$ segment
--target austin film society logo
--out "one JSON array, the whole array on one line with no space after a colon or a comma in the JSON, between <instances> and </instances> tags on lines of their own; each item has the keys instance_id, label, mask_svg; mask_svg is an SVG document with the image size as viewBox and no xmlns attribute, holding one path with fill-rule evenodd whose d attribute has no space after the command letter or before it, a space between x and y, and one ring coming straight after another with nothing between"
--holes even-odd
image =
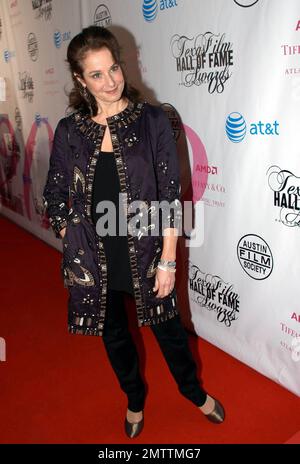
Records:
<instances>
[{"instance_id":1,"label":"austin film society logo","mask_svg":"<svg viewBox=\"0 0 300 464\"><path fill-rule=\"evenodd\" d=\"M226 327L230 327L234 321L238 319L240 300L239 296L233 289L233 285L230 284L223 281L221 277L203 273L198 266L189 261L189 287L192 300L200 306L208 311L214 312L218 322L223 323Z\"/></svg>"},{"instance_id":2,"label":"austin film society logo","mask_svg":"<svg viewBox=\"0 0 300 464\"><path fill-rule=\"evenodd\" d=\"M207 32L191 37L176 34L172 36L170 45L173 58L174 56L177 73L180 75L180 84L189 87L194 85L199 86L206 85L209 93L223 93L226 83L232 75L231 68L233 65L233 50L232 43L225 38L225 33L221 34L215 34L211 32Z\"/></svg>"},{"instance_id":3,"label":"austin film society logo","mask_svg":"<svg viewBox=\"0 0 300 464\"><path fill-rule=\"evenodd\" d=\"M234 1L238 6L246 8L254 6L260 0L234 0Z\"/></svg>"},{"instance_id":4,"label":"austin film society logo","mask_svg":"<svg viewBox=\"0 0 300 464\"><path fill-rule=\"evenodd\" d=\"M277 208L279 208L279 217L278 222L280 222L284 225L290 227L300 227L300 178L295 175L289 170L283 170L276 166L271 166L267 172L269 186L273 192L273 205Z\"/></svg>"},{"instance_id":5,"label":"austin film society logo","mask_svg":"<svg viewBox=\"0 0 300 464\"><path fill-rule=\"evenodd\" d=\"M103 4L100 4L96 9L94 15L94 25L101 27L108 27L112 25L112 20L110 12L107 6Z\"/></svg>"},{"instance_id":6,"label":"austin film society logo","mask_svg":"<svg viewBox=\"0 0 300 464\"><path fill-rule=\"evenodd\" d=\"M273 268L273 258L272 253L269 246L266 241L257 235L253 234L249 234L242 237L239 242L237 246L237 253L239 261L244 271L252 278L256 280L263 280L270 276L272 272Z\"/></svg>"}]
</instances>

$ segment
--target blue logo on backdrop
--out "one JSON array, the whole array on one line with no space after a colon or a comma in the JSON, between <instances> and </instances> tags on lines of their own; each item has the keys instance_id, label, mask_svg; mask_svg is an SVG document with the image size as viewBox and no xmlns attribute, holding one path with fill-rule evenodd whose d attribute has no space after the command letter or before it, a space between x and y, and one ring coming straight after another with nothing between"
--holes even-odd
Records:
<instances>
[{"instance_id":1,"label":"blue logo on backdrop","mask_svg":"<svg viewBox=\"0 0 300 464\"><path fill-rule=\"evenodd\" d=\"M151 22L155 20L157 16L158 12L158 10L163 10L171 8L172 8L179 5L177 5L177 0L143 0L143 9L142 7L144 19L148 22ZM159 6L158 4L159 1Z\"/></svg>"},{"instance_id":2,"label":"blue logo on backdrop","mask_svg":"<svg viewBox=\"0 0 300 464\"><path fill-rule=\"evenodd\" d=\"M5 62L9 62L11 54L10 56L10 54L9 50L4 50L4 60Z\"/></svg>"},{"instance_id":3,"label":"blue logo on backdrop","mask_svg":"<svg viewBox=\"0 0 300 464\"><path fill-rule=\"evenodd\" d=\"M7 50L6 48L3 53L4 60L7 64L11 59L11 58L16 56L16 55L15 51Z\"/></svg>"},{"instance_id":4,"label":"blue logo on backdrop","mask_svg":"<svg viewBox=\"0 0 300 464\"><path fill-rule=\"evenodd\" d=\"M62 33L58 30L56 30L53 35L54 43L56 48L60 48L63 41L70 40L71 36L71 31L67 31Z\"/></svg>"},{"instance_id":5,"label":"blue logo on backdrop","mask_svg":"<svg viewBox=\"0 0 300 464\"><path fill-rule=\"evenodd\" d=\"M226 124L226 132L228 137L232 142L236 143L241 142L244 138L246 134L246 123L243 117L240 113L234 112L233 112L227 117Z\"/></svg>"},{"instance_id":6,"label":"blue logo on backdrop","mask_svg":"<svg viewBox=\"0 0 300 464\"><path fill-rule=\"evenodd\" d=\"M56 48L60 48L61 47L62 39L60 31L55 31L54 34L54 43L56 47Z\"/></svg>"},{"instance_id":7,"label":"blue logo on backdrop","mask_svg":"<svg viewBox=\"0 0 300 464\"><path fill-rule=\"evenodd\" d=\"M41 113L36 113L35 116L34 120L35 120L36 125L39 127L41 126L42 118L40 114Z\"/></svg>"},{"instance_id":8,"label":"blue logo on backdrop","mask_svg":"<svg viewBox=\"0 0 300 464\"><path fill-rule=\"evenodd\" d=\"M149 22L154 21L157 15L158 6L157 4L157 0L144 0L143 3L143 11L144 19Z\"/></svg>"},{"instance_id":9,"label":"blue logo on backdrop","mask_svg":"<svg viewBox=\"0 0 300 464\"><path fill-rule=\"evenodd\" d=\"M245 137L247 132L247 128L245 119L240 113L236 112L231 112L227 118L225 127L226 133L230 141L234 143L238 143L242 141ZM249 128L249 135L261 135L266 136L275 135L279 135L279 123L276 119L273 123L265 123L259 120L258 122L250 123Z\"/></svg>"}]
</instances>

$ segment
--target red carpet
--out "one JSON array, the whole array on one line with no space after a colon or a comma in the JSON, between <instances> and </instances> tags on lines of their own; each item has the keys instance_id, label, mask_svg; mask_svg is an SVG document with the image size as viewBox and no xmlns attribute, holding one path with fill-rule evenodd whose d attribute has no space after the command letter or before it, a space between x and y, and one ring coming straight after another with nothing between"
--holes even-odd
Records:
<instances>
[{"instance_id":1,"label":"red carpet","mask_svg":"<svg viewBox=\"0 0 300 464\"><path fill-rule=\"evenodd\" d=\"M7 353L6 362L0 362L0 406L1 410L0 433L0 443L166 443L170 444L183 443L199 444L208 443L300 443L300 401L296 396L208 343L191 335L190 342L198 364L203 366L201 374L205 389L221 400L225 407L227 415L223 425L210 424L195 406L180 395L150 329L144 328L134 330L140 350L144 375L148 386L144 432L135 440L127 439L123 431L123 420L127 405L125 397L108 362L101 338L67 334L66 317L67 290L63 286L59 270L61 254L54 249L0 215L1 287L0 337L5 338ZM132 323L134 319L134 305L128 305Z\"/></svg>"}]
</instances>

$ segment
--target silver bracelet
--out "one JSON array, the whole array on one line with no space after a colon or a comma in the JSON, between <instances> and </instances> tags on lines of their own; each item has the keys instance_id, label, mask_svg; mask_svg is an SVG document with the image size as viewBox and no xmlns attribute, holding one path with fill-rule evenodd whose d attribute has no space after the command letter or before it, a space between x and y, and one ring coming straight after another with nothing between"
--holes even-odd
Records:
<instances>
[{"instance_id":1,"label":"silver bracelet","mask_svg":"<svg viewBox=\"0 0 300 464\"><path fill-rule=\"evenodd\" d=\"M176 269L172 267L164 266L160 264L159 263L157 267L159 268L159 269L171 272L176 272Z\"/></svg>"},{"instance_id":2,"label":"silver bracelet","mask_svg":"<svg viewBox=\"0 0 300 464\"><path fill-rule=\"evenodd\" d=\"M160 259L159 262L159 264L173 268L175 268L176 264L176 261L170 261L162 259Z\"/></svg>"}]
</instances>

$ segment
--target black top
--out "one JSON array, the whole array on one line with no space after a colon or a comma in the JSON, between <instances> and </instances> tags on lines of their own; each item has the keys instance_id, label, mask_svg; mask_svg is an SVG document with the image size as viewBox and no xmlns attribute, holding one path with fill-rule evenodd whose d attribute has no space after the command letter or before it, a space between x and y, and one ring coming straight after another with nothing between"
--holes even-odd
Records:
<instances>
[{"instance_id":1,"label":"black top","mask_svg":"<svg viewBox=\"0 0 300 464\"><path fill-rule=\"evenodd\" d=\"M109 229L107 234L96 228L98 234L102 236L105 253L107 260L108 289L122 290L134 295L132 284L132 277L129 257L127 235L119 235L119 200L120 186L118 174L116 166L114 152L107 152L101 151L96 165L92 196L92 218L95 225L97 220L108 213L107 207L100 213L96 212L97 203L103 200L110 200L115 204L116 210L116 231L116 235L109 235ZM108 229L108 220L106 220L102 227ZM126 228L125 215L123 213L124 223Z\"/></svg>"}]
</instances>

